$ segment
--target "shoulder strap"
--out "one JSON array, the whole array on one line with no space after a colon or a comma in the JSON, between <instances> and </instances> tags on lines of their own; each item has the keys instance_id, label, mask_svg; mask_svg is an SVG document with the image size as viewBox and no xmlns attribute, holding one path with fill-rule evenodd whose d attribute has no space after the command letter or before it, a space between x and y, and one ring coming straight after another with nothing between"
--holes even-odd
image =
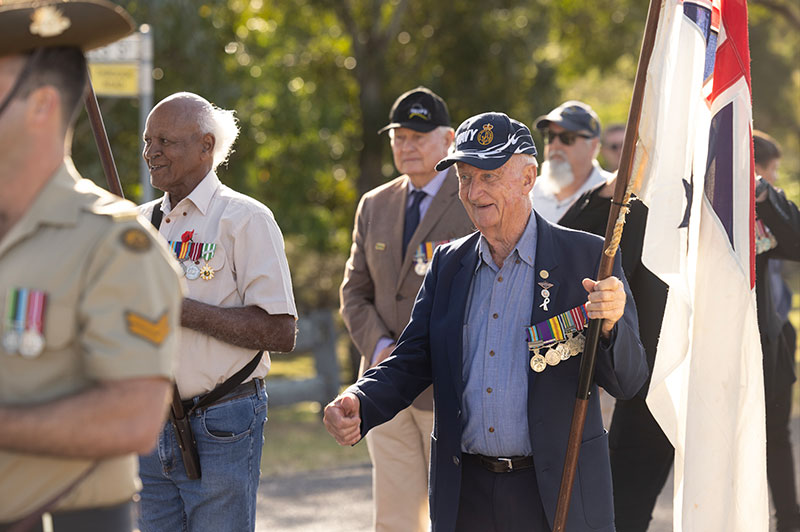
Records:
<instances>
[{"instance_id":1,"label":"shoulder strap","mask_svg":"<svg viewBox=\"0 0 800 532\"><path fill-rule=\"evenodd\" d=\"M154 205L150 220L153 226L158 230L161 224L163 216L163 213L161 209L158 203Z\"/></svg>"},{"instance_id":2,"label":"shoulder strap","mask_svg":"<svg viewBox=\"0 0 800 532\"><path fill-rule=\"evenodd\" d=\"M233 375L227 379L221 384L208 393L202 396L196 405L191 409L192 411L212 404L226 395L245 380L255 369L261 361L263 355L263 351L259 351L247 364Z\"/></svg>"}]
</instances>

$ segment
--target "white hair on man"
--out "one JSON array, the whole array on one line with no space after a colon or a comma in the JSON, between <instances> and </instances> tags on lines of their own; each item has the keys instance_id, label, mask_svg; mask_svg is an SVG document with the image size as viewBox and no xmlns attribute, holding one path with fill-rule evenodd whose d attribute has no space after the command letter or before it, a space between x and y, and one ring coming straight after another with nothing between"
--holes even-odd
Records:
<instances>
[{"instance_id":1,"label":"white hair on man","mask_svg":"<svg viewBox=\"0 0 800 532\"><path fill-rule=\"evenodd\" d=\"M193 101L197 106L197 113L196 118L201 134L211 134L215 140L213 151L213 158L212 169L216 170L220 164L226 163L233 150L233 145L239 134L240 130L238 123L238 119L235 115L235 111L223 109L213 104L204 98L194 93L188 92L178 92L168 97L164 101L181 99Z\"/></svg>"}]
</instances>

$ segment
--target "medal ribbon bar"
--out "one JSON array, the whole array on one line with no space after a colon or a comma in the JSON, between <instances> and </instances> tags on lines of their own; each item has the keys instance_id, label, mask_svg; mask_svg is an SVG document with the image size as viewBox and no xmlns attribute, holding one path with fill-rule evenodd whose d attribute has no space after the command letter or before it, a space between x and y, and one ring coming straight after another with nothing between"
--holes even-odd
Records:
<instances>
[{"instance_id":1,"label":"medal ribbon bar","mask_svg":"<svg viewBox=\"0 0 800 532\"><path fill-rule=\"evenodd\" d=\"M588 322L588 317L585 309L585 305L581 305L532 326L526 327L529 349L532 350L565 340L567 334L583 330Z\"/></svg>"},{"instance_id":2,"label":"medal ribbon bar","mask_svg":"<svg viewBox=\"0 0 800 532\"><path fill-rule=\"evenodd\" d=\"M202 256L204 260L209 261L212 259L215 251L216 244L212 243L203 243L202 246Z\"/></svg>"}]
</instances>

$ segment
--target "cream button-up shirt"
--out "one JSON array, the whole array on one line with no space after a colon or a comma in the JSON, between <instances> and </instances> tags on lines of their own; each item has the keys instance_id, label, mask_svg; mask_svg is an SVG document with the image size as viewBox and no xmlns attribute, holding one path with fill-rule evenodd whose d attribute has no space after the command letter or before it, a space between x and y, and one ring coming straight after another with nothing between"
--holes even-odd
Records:
<instances>
[{"instance_id":1,"label":"cream button-up shirt","mask_svg":"<svg viewBox=\"0 0 800 532\"><path fill-rule=\"evenodd\" d=\"M140 206L140 212L149 219L154 208L162 208L163 217L159 232L167 241L180 242L185 233L192 232L192 240L197 243L215 244L213 256L195 261L185 260L184 265L207 266L213 270L213 278L187 279L188 298L222 307L258 306L270 314L287 314L297 317L283 237L271 211L261 203L222 184L215 173L211 170L190 194L173 207L170 203L169 195ZM182 399L188 399L212 390L249 362L257 352L229 344L194 330L182 328L181 344L179 348L176 380ZM251 378L266 377L270 366L270 353L266 352Z\"/></svg>"}]
</instances>

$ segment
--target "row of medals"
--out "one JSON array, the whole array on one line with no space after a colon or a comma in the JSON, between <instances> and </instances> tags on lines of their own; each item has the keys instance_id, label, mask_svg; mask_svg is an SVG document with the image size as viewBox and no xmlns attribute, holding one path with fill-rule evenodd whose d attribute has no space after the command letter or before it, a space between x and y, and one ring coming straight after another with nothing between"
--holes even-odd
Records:
<instances>
[{"instance_id":1,"label":"row of medals","mask_svg":"<svg viewBox=\"0 0 800 532\"><path fill-rule=\"evenodd\" d=\"M529 349L533 351L538 349L540 352L531 357L530 364L531 368L537 372L541 372L545 370L547 366L555 366L562 361L568 360L571 356L576 356L583 352L585 341L583 334L577 332L573 337L554 346L547 347L548 346L536 347L534 343L529 343ZM547 350L543 356L541 353L546 347Z\"/></svg>"},{"instance_id":2,"label":"row of medals","mask_svg":"<svg viewBox=\"0 0 800 532\"><path fill-rule=\"evenodd\" d=\"M43 335L37 330L30 328L21 332L14 330L6 331L3 336L2 343L4 350L9 354L13 354L18 353L24 357L29 358L34 358L41 354L44 348L45 342Z\"/></svg>"},{"instance_id":3,"label":"row of medals","mask_svg":"<svg viewBox=\"0 0 800 532\"><path fill-rule=\"evenodd\" d=\"M179 262L183 270L185 277L189 280L194 280L201 278L204 280L211 280L214 276L214 270L210 266L208 262L201 268L199 265L199 261L191 261L184 259Z\"/></svg>"}]
</instances>

